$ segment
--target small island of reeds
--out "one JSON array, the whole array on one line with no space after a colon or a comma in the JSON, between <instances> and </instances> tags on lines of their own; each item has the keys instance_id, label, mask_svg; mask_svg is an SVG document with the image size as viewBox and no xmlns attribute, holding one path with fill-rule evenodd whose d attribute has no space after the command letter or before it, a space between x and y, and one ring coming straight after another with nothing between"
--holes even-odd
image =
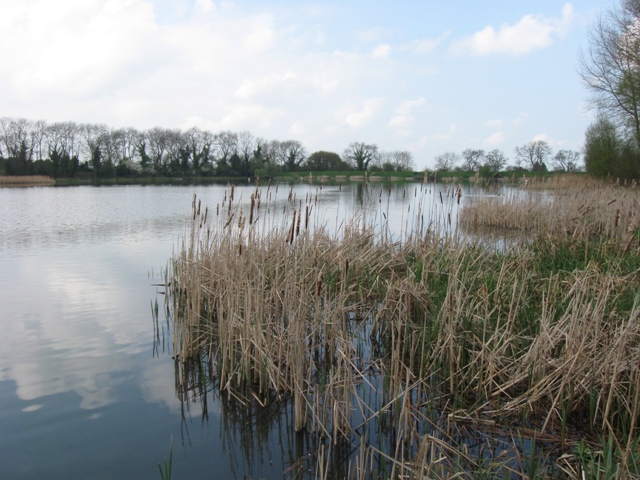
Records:
<instances>
[{"instance_id":1,"label":"small island of reeds","mask_svg":"<svg viewBox=\"0 0 640 480\"><path fill-rule=\"evenodd\" d=\"M166 286L173 319L173 343L179 393L188 397L195 384L215 389L239 407L269 412L273 405L290 410L291 430L315 439L288 473L323 478L625 478L640 476L640 252L638 223L640 194L639 190L570 175L501 196L489 196L461 205L459 187L428 184L408 188L416 203L395 233L384 210L385 186L371 184L379 211L364 210L333 226L318 220L318 194L277 200L274 186L257 187L242 207L231 186L219 204L206 207L194 197L191 227L176 252ZM451 217L455 205L458 220Z\"/></svg>"}]
</instances>

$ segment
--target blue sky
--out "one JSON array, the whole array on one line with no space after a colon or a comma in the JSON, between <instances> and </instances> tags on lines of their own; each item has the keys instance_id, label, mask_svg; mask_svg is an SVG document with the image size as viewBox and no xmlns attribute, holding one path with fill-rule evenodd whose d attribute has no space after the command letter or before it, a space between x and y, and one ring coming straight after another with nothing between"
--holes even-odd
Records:
<instances>
[{"instance_id":1,"label":"blue sky","mask_svg":"<svg viewBox=\"0 0 640 480\"><path fill-rule=\"evenodd\" d=\"M434 156L449 151L460 153L464 148L501 149L512 161L514 147L535 139L546 139L554 149L582 150L585 129L594 118L585 101L587 95L577 73L579 51L586 48L588 27L600 13L617 5L614 0L557 1L553 0L353 1L325 1L283 0L220 2L197 0L0 0L0 46L4 57L0 67L0 116L89 123L145 129L155 126L186 129L194 126L213 131L247 131L265 139L300 140L309 154L319 149L341 153L354 140L377 144L381 150L411 150L418 170L435 165Z\"/></svg>"}]
</instances>

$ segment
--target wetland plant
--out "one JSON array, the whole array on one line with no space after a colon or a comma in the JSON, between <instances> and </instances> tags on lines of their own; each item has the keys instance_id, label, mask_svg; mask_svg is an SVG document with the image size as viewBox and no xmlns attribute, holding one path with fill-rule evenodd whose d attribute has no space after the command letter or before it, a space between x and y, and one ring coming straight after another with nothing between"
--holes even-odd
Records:
<instances>
[{"instance_id":1,"label":"wetland plant","mask_svg":"<svg viewBox=\"0 0 640 480\"><path fill-rule=\"evenodd\" d=\"M503 198L461 204L459 188L434 185L415 188L414 203L400 221L400 231L391 232L382 186L364 186L365 192L379 207L378 211L362 210L331 229L317 217L319 192L299 200L291 193L281 202L270 187L256 189L248 206L233 200L233 188L211 216L194 196L192 224L173 258L168 288L173 320L173 348L179 371L196 364L206 383L186 374L176 375L179 391L187 392L197 383L200 394L209 387L226 393L242 405L291 404L293 430L315 436L320 445L314 452L316 476L329 479L339 471L347 478L446 478L454 475L467 477L580 475L599 456L585 454L584 438L597 450L611 444L609 461L617 465L616 475L632 475L638 458L640 387L640 260L637 230L638 191L602 183L590 186L548 190L542 198L519 192ZM495 244L468 233L486 225L524 234L517 242ZM344 444L348 451L346 468L331 461ZM459 227L450 219L459 212Z\"/></svg>"}]
</instances>

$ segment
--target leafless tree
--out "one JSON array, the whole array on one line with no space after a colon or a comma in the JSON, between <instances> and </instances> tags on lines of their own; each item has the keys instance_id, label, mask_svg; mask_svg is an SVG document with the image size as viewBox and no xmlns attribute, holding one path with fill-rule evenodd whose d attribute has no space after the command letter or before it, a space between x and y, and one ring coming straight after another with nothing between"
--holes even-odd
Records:
<instances>
[{"instance_id":1,"label":"leafless tree","mask_svg":"<svg viewBox=\"0 0 640 480\"><path fill-rule=\"evenodd\" d=\"M503 152L499 149L495 149L488 152L485 156L485 161L484 165L488 167L493 172L498 172L503 170L507 163L507 159Z\"/></svg>"},{"instance_id":2,"label":"leafless tree","mask_svg":"<svg viewBox=\"0 0 640 480\"><path fill-rule=\"evenodd\" d=\"M219 161L228 161L232 155L238 153L238 136L236 133L229 131L223 131L214 135L214 142L216 149L216 155Z\"/></svg>"},{"instance_id":3,"label":"leafless tree","mask_svg":"<svg viewBox=\"0 0 640 480\"><path fill-rule=\"evenodd\" d=\"M550 145L545 140L534 140L515 148L516 161L518 165L524 165L533 171L546 170L546 161L552 152Z\"/></svg>"},{"instance_id":4,"label":"leafless tree","mask_svg":"<svg viewBox=\"0 0 640 480\"><path fill-rule=\"evenodd\" d=\"M66 153L70 156L79 156L82 148L82 144L81 137L82 127L74 122L58 122L49 124L45 130L47 147L47 152L55 150Z\"/></svg>"},{"instance_id":5,"label":"leafless tree","mask_svg":"<svg viewBox=\"0 0 640 480\"><path fill-rule=\"evenodd\" d=\"M624 127L632 134L637 146L640 146L640 0L622 0L617 8L610 10L593 25L590 32L588 51L581 53L580 66L581 78L591 94L590 102L600 115L606 116L618 126Z\"/></svg>"},{"instance_id":6,"label":"leafless tree","mask_svg":"<svg viewBox=\"0 0 640 480\"><path fill-rule=\"evenodd\" d=\"M413 154L409 151L394 150L392 154L393 163L396 171L413 171L415 167L413 156Z\"/></svg>"},{"instance_id":7,"label":"leafless tree","mask_svg":"<svg viewBox=\"0 0 640 480\"><path fill-rule=\"evenodd\" d=\"M581 156L579 152L570 150L559 150L553 158L552 163L553 169L556 171L575 172L579 170L579 162Z\"/></svg>"},{"instance_id":8,"label":"leafless tree","mask_svg":"<svg viewBox=\"0 0 640 480\"><path fill-rule=\"evenodd\" d=\"M453 170L460 161L460 157L457 153L451 152L446 152L435 157L436 163L435 168L439 171L449 171Z\"/></svg>"},{"instance_id":9,"label":"leafless tree","mask_svg":"<svg viewBox=\"0 0 640 480\"><path fill-rule=\"evenodd\" d=\"M378 155L378 146L375 144L369 144L362 142L352 142L345 150L343 156L344 161L353 165L358 171L366 171L368 168L370 163L376 159Z\"/></svg>"},{"instance_id":10,"label":"leafless tree","mask_svg":"<svg viewBox=\"0 0 640 480\"><path fill-rule=\"evenodd\" d=\"M143 137L143 135L136 128L129 127L112 130L110 134L115 154L114 155L119 163L120 161L132 163L137 159L138 151L138 146Z\"/></svg>"},{"instance_id":11,"label":"leafless tree","mask_svg":"<svg viewBox=\"0 0 640 480\"><path fill-rule=\"evenodd\" d=\"M35 160L44 160L47 156L47 146L46 142L47 138L47 123L43 120L34 121L30 134L31 138L30 142ZM80 141L79 149L82 149L82 142Z\"/></svg>"},{"instance_id":12,"label":"leafless tree","mask_svg":"<svg viewBox=\"0 0 640 480\"><path fill-rule=\"evenodd\" d=\"M304 146L298 140L288 140L284 141L272 140L268 145L265 152L267 160L280 166L285 170L290 171L296 171L306 158L306 152Z\"/></svg>"},{"instance_id":13,"label":"leafless tree","mask_svg":"<svg viewBox=\"0 0 640 480\"><path fill-rule=\"evenodd\" d=\"M12 156L17 156L21 148L26 148L29 152L29 156L31 156L30 133L32 129L32 122L26 119L20 118L16 119L5 117L0 118L0 144L3 156L7 157Z\"/></svg>"},{"instance_id":14,"label":"leafless tree","mask_svg":"<svg viewBox=\"0 0 640 480\"><path fill-rule=\"evenodd\" d=\"M462 153L463 165L463 169L467 171L475 171L482 165L485 155L484 150L467 148Z\"/></svg>"},{"instance_id":15,"label":"leafless tree","mask_svg":"<svg viewBox=\"0 0 640 480\"><path fill-rule=\"evenodd\" d=\"M145 133L143 137L148 149L147 153L150 157L156 172L160 172L167 167L171 160L177 153L180 145L181 137L181 131L159 127L153 127Z\"/></svg>"}]
</instances>

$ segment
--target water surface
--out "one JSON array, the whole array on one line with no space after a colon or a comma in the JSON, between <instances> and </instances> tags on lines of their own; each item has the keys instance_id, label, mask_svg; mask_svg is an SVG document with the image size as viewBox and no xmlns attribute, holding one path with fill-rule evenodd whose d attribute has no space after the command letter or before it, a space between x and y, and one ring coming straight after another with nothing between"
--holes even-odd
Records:
<instances>
[{"instance_id":1,"label":"water surface","mask_svg":"<svg viewBox=\"0 0 640 480\"><path fill-rule=\"evenodd\" d=\"M173 473L176 478L282 478L284 473L314 441L290 433L286 409L275 411L267 421L243 414L213 391L195 402L181 402L175 388L175 371L162 310L162 276L173 250L189 224L194 193L213 211L224 198L226 186L197 186L40 187L0 189L0 384L0 462L3 478L40 479L101 478L160 479L157 465L167 458L173 437ZM434 205L440 203L438 222L453 229L458 205L449 186L429 186L425 196L420 184L359 186L281 185L261 188L263 201L285 202L290 194L303 201L310 196L319 196L316 211L320 222L332 229L354 210L365 212L375 224L382 212L390 220L391 234L398 236L434 221ZM247 203L256 186L235 187L236 201ZM159 335L155 337L151 305L160 301ZM409 221L411 209L421 208L423 225ZM462 203L472 200L474 193L465 189Z\"/></svg>"}]
</instances>

